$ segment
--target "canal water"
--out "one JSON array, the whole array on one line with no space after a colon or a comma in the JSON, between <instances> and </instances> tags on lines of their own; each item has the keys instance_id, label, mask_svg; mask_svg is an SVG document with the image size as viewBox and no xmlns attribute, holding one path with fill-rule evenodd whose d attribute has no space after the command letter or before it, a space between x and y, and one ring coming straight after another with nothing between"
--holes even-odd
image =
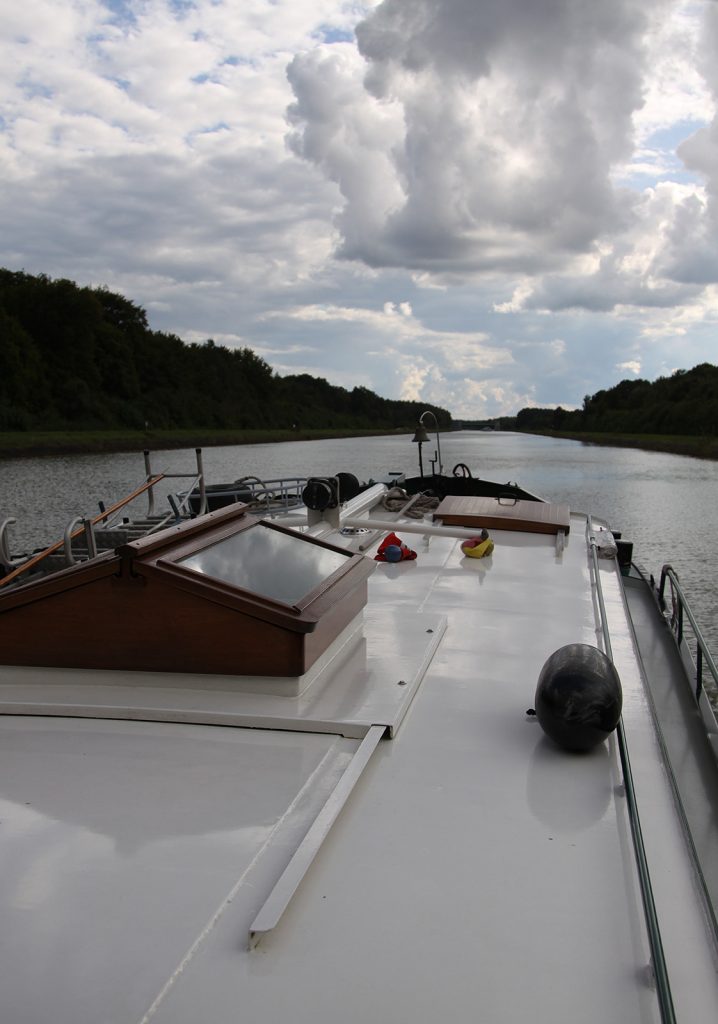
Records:
<instances>
[{"instance_id":1,"label":"canal water","mask_svg":"<svg viewBox=\"0 0 718 1024\"><path fill-rule=\"evenodd\" d=\"M549 500L568 504L573 510L593 513L634 543L634 560L657 577L666 562L675 568L715 656L718 651L718 602L716 542L718 535L718 462L663 453L592 445L581 442L507 432L465 431L434 436L422 447L425 472L439 451L446 473L462 462L477 476L501 482L513 482ZM66 524L77 515L96 515L99 499L109 505L143 483L145 473L143 457L136 454L125 454L41 457L0 461L0 520L13 515L18 522L10 528L11 550L17 553L48 544L62 537ZM364 482L396 470L418 476L418 447L409 434L378 437L208 448L202 454L208 483L228 482L250 474L265 480L285 476L332 475L340 471L351 472ZM171 473L192 473L196 462L193 450L153 452L151 469ZM166 482L163 490L180 491L187 481L177 478ZM146 496L131 509L140 515L146 507Z\"/></svg>"}]
</instances>

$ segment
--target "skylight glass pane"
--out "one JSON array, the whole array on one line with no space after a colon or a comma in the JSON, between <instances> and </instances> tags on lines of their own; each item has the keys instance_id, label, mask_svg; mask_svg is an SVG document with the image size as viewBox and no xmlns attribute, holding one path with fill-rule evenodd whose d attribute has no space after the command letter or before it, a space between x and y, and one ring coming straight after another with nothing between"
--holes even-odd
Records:
<instances>
[{"instance_id":1,"label":"skylight glass pane","mask_svg":"<svg viewBox=\"0 0 718 1024\"><path fill-rule=\"evenodd\" d=\"M259 525L254 528L243 530L186 558L179 560L179 564L195 571L245 590L288 604L295 604L347 562L351 554L330 550L296 536Z\"/></svg>"}]
</instances>

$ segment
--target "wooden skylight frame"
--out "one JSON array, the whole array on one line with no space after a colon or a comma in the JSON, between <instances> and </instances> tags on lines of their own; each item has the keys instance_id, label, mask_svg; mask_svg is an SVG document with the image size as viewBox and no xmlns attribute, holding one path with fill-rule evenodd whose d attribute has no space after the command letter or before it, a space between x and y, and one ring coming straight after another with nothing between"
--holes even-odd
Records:
<instances>
[{"instance_id":1,"label":"wooden skylight frame","mask_svg":"<svg viewBox=\"0 0 718 1024\"><path fill-rule=\"evenodd\" d=\"M248 514L239 503L119 547L116 552L0 595L0 663L131 670L216 673L238 675L301 676L361 611L367 599L367 582L375 563L361 555ZM291 602L258 593L183 565L183 560L248 531L274 531L286 538L286 552L307 544L339 557L329 560L336 568Z\"/></svg>"}]
</instances>

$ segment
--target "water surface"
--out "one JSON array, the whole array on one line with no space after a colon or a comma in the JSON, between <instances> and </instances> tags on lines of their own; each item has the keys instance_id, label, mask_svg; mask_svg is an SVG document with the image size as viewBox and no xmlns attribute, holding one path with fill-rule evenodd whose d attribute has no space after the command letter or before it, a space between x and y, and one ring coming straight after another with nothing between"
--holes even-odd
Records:
<instances>
[{"instance_id":1,"label":"water surface","mask_svg":"<svg viewBox=\"0 0 718 1024\"><path fill-rule=\"evenodd\" d=\"M718 529L718 462L658 452L592 445L581 442L506 432L463 432L440 435L441 454L445 472L463 462L475 475L502 482L515 481L523 487L553 501L568 503L573 510L593 512L634 543L634 559L657 577L664 563L672 563L693 603L714 652L718 650L718 593L715 582L716 560L714 544ZM95 515L101 498L108 505L143 483L145 473L142 455L134 453L39 457L0 461L0 521L10 514L18 519L10 535L14 553L45 545L60 538L68 522L77 515ZM296 475L329 475L342 471L354 473L362 482L394 471L418 474L418 448L406 434L377 437L207 448L202 453L208 483L227 482L249 474L265 479ZM195 462L194 451L160 451L152 454L153 471L193 473ZM422 449L426 472L437 448L435 436ZM164 482L163 492L180 490L186 481L177 479ZM147 503L144 497L133 506L134 515L143 512Z\"/></svg>"}]
</instances>

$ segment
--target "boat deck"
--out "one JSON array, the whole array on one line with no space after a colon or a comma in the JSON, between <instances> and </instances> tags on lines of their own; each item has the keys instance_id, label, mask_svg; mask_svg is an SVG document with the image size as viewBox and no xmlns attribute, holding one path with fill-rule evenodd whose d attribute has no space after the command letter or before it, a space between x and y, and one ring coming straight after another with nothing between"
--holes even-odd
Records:
<instances>
[{"instance_id":1,"label":"boat deck","mask_svg":"<svg viewBox=\"0 0 718 1024\"><path fill-rule=\"evenodd\" d=\"M415 561L379 564L369 583L369 603L361 631L347 636L306 693L291 699L227 677L175 677L139 673L130 680L105 672L19 668L0 668L0 800L3 835L0 898L11 945L0 960L0 1003L6 1020L191 1024L242 1020L444 1022L660 1021L615 736L589 754L572 755L555 748L530 716L539 671L550 654L567 643L601 644L583 517L574 516L562 551L550 535L494 529L494 555L477 561L462 556L459 539L396 532L419 554ZM716 947L675 806L635 652L616 564L602 559L601 576L615 660L623 685L625 726L677 1021L718 1020ZM250 932L285 885L294 893L277 923L249 943ZM309 845L309 863L296 865Z\"/></svg>"}]
</instances>

